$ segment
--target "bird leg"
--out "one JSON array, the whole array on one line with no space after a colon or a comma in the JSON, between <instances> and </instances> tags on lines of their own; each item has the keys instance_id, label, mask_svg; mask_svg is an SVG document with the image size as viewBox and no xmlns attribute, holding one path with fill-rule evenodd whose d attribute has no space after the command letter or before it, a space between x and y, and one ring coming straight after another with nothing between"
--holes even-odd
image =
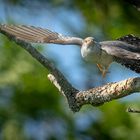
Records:
<instances>
[{"instance_id":1,"label":"bird leg","mask_svg":"<svg viewBox=\"0 0 140 140\"><path fill-rule=\"evenodd\" d=\"M104 78L108 72L108 66L107 68L104 66L100 64L97 64L97 66L101 72L102 74L103 79Z\"/></svg>"}]
</instances>

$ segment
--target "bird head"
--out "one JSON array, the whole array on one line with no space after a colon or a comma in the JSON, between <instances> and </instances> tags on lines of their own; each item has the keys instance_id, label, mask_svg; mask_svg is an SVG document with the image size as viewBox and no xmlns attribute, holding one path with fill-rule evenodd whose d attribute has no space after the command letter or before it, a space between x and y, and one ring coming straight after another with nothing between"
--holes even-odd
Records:
<instances>
[{"instance_id":1,"label":"bird head","mask_svg":"<svg viewBox=\"0 0 140 140\"><path fill-rule=\"evenodd\" d=\"M88 37L83 40L83 45L81 46L85 49L87 49L95 51L96 49L97 47L98 49L99 44L95 39L94 37Z\"/></svg>"},{"instance_id":2,"label":"bird head","mask_svg":"<svg viewBox=\"0 0 140 140\"><path fill-rule=\"evenodd\" d=\"M84 39L83 44L87 46L93 46L95 43L96 42L94 38L92 37L88 37Z\"/></svg>"},{"instance_id":3,"label":"bird head","mask_svg":"<svg viewBox=\"0 0 140 140\"><path fill-rule=\"evenodd\" d=\"M83 40L83 44L81 48L81 54L84 59L88 61L93 61L99 59L99 57L101 53L100 45L98 41L97 43L93 37L88 37Z\"/></svg>"}]
</instances>

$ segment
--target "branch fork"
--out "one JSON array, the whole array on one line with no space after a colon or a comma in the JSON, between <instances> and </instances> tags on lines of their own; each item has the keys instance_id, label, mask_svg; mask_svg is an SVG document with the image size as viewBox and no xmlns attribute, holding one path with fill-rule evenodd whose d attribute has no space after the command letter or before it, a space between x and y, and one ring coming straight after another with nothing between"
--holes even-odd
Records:
<instances>
[{"instance_id":1,"label":"branch fork","mask_svg":"<svg viewBox=\"0 0 140 140\"><path fill-rule=\"evenodd\" d=\"M84 91L80 91L72 86L60 71L54 66L52 62L51 62L45 57L36 49L29 43L22 41L15 36L11 35L4 31L0 31L2 33L7 36L10 40L15 41L18 45L24 49L34 58L44 66L50 73L49 75L48 73L48 78L56 87L59 91L63 95L65 96L68 102L70 109L74 112L78 112L81 108L82 106L86 104L90 104L93 106L99 106L107 102L109 102L115 99L117 99L127 96L136 92L140 92L140 77L132 78L118 82L113 83L109 83L103 86L94 88Z\"/></svg>"}]
</instances>

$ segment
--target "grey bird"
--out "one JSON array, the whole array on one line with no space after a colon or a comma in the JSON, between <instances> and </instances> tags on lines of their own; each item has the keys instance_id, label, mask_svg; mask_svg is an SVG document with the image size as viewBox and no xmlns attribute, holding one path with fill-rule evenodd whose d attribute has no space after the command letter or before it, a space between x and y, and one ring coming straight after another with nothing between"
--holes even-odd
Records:
<instances>
[{"instance_id":1,"label":"grey bird","mask_svg":"<svg viewBox=\"0 0 140 140\"><path fill-rule=\"evenodd\" d=\"M51 43L55 44L72 45L77 45L81 47L81 54L84 60L85 60L92 63L97 64L97 65L99 69L102 73L103 77L105 76L108 70L109 65L114 61L121 64L130 69L138 73L140 73L140 38L135 36L131 35L124 36L116 40L112 41L104 41L98 42L92 37L88 37L84 39L76 37L65 36L56 32L50 31L52 30L44 29L39 27L20 25L12 25L0 24L0 32L3 33L5 32L16 37L16 38L27 42L36 43Z\"/></svg>"}]
</instances>

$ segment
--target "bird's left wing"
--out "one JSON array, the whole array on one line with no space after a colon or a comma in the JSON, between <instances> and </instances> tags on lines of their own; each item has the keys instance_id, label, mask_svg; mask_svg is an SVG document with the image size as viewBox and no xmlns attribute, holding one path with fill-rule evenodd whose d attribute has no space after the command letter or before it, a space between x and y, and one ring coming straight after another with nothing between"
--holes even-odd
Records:
<instances>
[{"instance_id":1,"label":"bird's left wing","mask_svg":"<svg viewBox=\"0 0 140 140\"><path fill-rule=\"evenodd\" d=\"M131 51L135 52L139 52L140 54L140 37L135 36L131 34L127 35L126 35L117 39L117 40L125 42L131 45L128 46ZM129 46L132 45L134 46Z\"/></svg>"},{"instance_id":2,"label":"bird's left wing","mask_svg":"<svg viewBox=\"0 0 140 140\"><path fill-rule=\"evenodd\" d=\"M83 39L76 37L71 37L65 36L56 32L50 31L52 30L45 29L38 27L31 26L19 25L12 25L0 24L0 32L5 32L16 37L17 38L21 40L33 43L46 43L61 44L66 45L70 44L75 45L79 45L81 46L83 42Z\"/></svg>"},{"instance_id":3,"label":"bird's left wing","mask_svg":"<svg viewBox=\"0 0 140 140\"><path fill-rule=\"evenodd\" d=\"M129 68L134 71L138 73L140 73L140 52L136 50L139 50L139 47L134 45L130 45L130 43L128 44L127 42L121 41L105 41L100 43L101 45L101 49L107 53L108 55L112 56L113 60L123 65L128 68Z\"/></svg>"}]
</instances>

